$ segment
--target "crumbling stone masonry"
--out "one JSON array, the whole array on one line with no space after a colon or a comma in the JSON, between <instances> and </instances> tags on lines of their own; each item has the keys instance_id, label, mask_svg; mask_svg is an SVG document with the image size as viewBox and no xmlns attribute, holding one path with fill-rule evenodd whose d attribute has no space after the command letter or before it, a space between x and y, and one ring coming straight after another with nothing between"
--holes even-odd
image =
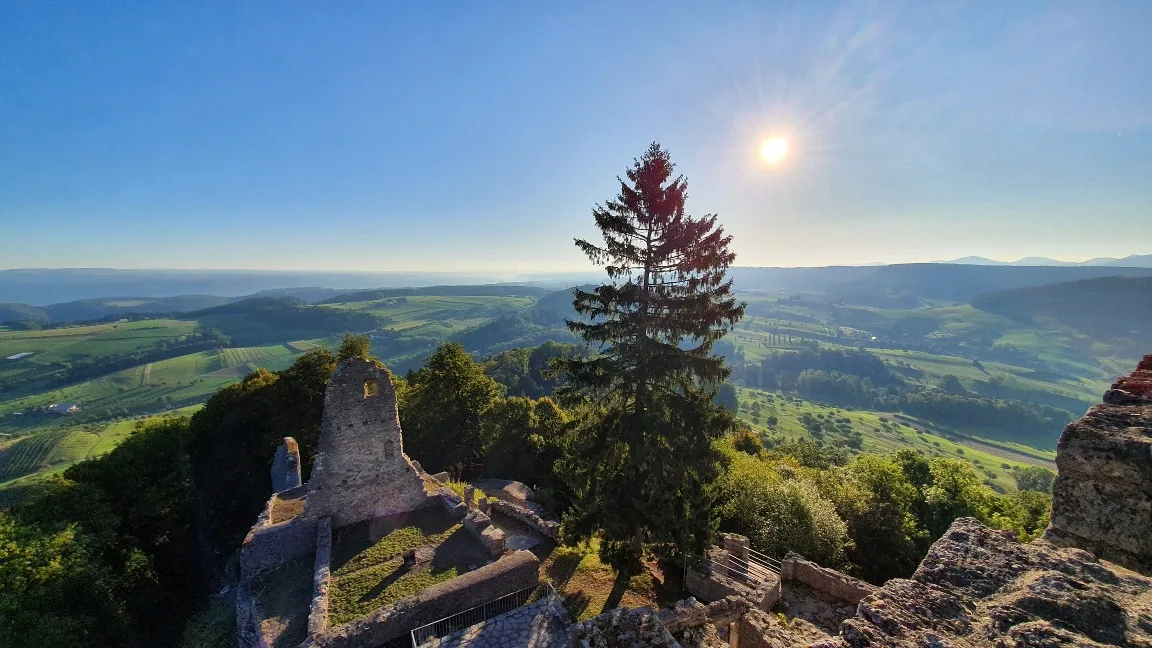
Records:
<instances>
[{"instance_id":1,"label":"crumbling stone masonry","mask_svg":"<svg viewBox=\"0 0 1152 648\"><path fill-rule=\"evenodd\" d=\"M335 528L365 520L411 511L426 505L428 498L420 474L404 452L395 394L388 370L367 359L353 358L343 362L331 379L325 393L324 413L318 453L310 480L306 516L313 518L331 516Z\"/></svg>"},{"instance_id":2,"label":"crumbling stone masonry","mask_svg":"<svg viewBox=\"0 0 1152 648\"><path fill-rule=\"evenodd\" d=\"M798 554L790 552L781 563L781 577L786 580L802 582L815 590L854 605L859 603L862 599L875 593L877 588L870 584L838 571L822 567L815 563L806 560Z\"/></svg>"},{"instance_id":3,"label":"crumbling stone masonry","mask_svg":"<svg viewBox=\"0 0 1152 648\"><path fill-rule=\"evenodd\" d=\"M298 487L302 484L301 477L300 454L297 442L291 437L284 437L283 443L277 450L274 456L271 472L272 493L278 493Z\"/></svg>"}]
</instances>

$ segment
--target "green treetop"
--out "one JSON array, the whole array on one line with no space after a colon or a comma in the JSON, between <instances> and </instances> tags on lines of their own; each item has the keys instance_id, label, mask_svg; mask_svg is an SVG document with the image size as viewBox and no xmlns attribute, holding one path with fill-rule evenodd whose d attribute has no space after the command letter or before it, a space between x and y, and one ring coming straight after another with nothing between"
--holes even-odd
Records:
<instances>
[{"instance_id":1,"label":"green treetop","mask_svg":"<svg viewBox=\"0 0 1152 648\"><path fill-rule=\"evenodd\" d=\"M619 195L592 210L603 244L576 239L576 244L594 263L605 266L610 281L589 292L577 289L574 294L574 309L585 321L569 321L567 326L600 352L594 357L570 359L564 363L568 383L557 392L564 398L582 397L593 411L564 463L577 501L566 520L566 534L578 539L602 530L601 556L623 573L637 569L644 540L673 541L686 550L702 550L711 526L710 486L718 472L718 458L711 443L732 426L732 413L713 404L713 396L730 371L711 348L743 316L745 304L735 302L726 270L736 256L714 214L695 218L685 212L687 185L683 176L674 176L670 155L655 142L621 179Z\"/></svg>"}]
</instances>

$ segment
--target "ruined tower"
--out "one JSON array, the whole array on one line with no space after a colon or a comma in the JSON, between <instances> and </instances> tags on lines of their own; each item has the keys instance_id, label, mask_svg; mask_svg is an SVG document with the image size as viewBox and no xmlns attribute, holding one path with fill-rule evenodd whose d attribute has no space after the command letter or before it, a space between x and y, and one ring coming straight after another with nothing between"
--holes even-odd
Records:
<instances>
[{"instance_id":1,"label":"ruined tower","mask_svg":"<svg viewBox=\"0 0 1152 648\"><path fill-rule=\"evenodd\" d=\"M352 358L341 363L326 388L322 428L317 455L308 485L306 516L313 518L331 516L334 528L373 518L407 512L423 506L428 498L418 472L403 450L396 398L389 371L364 358Z\"/></svg>"}]
</instances>

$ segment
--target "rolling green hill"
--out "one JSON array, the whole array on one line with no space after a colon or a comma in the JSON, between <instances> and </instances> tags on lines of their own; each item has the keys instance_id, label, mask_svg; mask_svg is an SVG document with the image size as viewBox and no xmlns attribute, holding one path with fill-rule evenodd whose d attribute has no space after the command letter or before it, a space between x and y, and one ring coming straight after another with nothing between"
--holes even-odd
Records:
<instances>
[{"instance_id":1,"label":"rolling green hill","mask_svg":"<svg viewBox=\"0 0 1152 648\"><path fill-rule=\"evenodd\" d=\"M969 304L935 300L913 293L879 306L874 293L853 296L740 294L748 303L747 317L715 349L727 357L740 390L740 419L767 436L815 438L811 421L833 417L823 440L856 452L907 447L969 459L997 488L1011 489L1011 467L1028 463L1046 464L1063 421L1095 403L1114 377L1128 370L1149 341L1145 331L1148 279L1109 278L987 294ZM570 289L554 291L522 286L438 286L430 288L359 291L332 296L327 289L300 289L328 299L318 305L279 295L222 303L175 317L53 326L42 330L0 329L0 489L111 449L137 418L195 406L256 368L278 370L317 345L335 346L345 331L367 332L375 353L399 374L416 367L443 341L459 341L479 360L550 341L573 342L563 320L573 317ZM79 412L60 416L42 410L53 403L77 404ZM846 281L860 269L812 275ZM776 413L776 426L767 426L769 403ZM1091 304L1091 314L1073 312L1076 305ZM758 421L751 416L752 403L759 403Z\"/></svg>"}]
</instances>

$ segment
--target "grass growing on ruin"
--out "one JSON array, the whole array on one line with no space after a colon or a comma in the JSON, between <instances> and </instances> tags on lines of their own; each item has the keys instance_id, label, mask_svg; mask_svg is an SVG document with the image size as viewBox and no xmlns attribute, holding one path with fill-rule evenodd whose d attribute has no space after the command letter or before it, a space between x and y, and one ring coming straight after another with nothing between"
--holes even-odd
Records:
<instances>
[{"instance_id":1,"label":"grass growing on ruin","mask_svg":"<svg viewBox=\"0 0 1152 648\"><path fill-rule=\"evenodd\" d=\"M446 511L438 509L424 509L404 516L353 525L337 531L333 550L332 583L330 594L330 624L337 625L349 622L475 567L486 563L489 557L476 540ZM433 559L429 562L415 565L404 561L403 554L422 546L433 548ZM378 531L381 524L394 527L377 540L371 540L371 534Z\"/></svg>"},{"instance_id":2,"label":"grass growing on ruin","mask_svg":"<svg viewBox=\"0 0 1152 648\"><path fill-rule=\"evenodd\" d=\"M333 565L340 565L333 573L334 576L344 576L386 562L395 557L418 547L428 545L439 545L462 526L454 524L437 531L429 532L415 526L401 528L391 532L371 546L347 557L347 543L342 544L338 543L337 554L344 550L345 556L337 555Z\"/></svg>"},{"instance_id":3,"label":"grass growing on ruin","mask_svg":"<svg viewBox=\"0 0 1152 648\"><path fill-rule=\"evenodd\" d=\"M682 597L678 586L670 587L660 569L654 562L646 563L644 572L623 582L609 566L601 562L598 557L598 542L594 540L588 543L572 547L558 546L542 562L541 570L544 577L552 583L562 598L570 617L578 621L582 621L618 607L635 607L647 605L667 605Z\"/></svg>"},{"instance_id":4,"label":"grass growing on ruin","mask_svg":"<svg viewBox=\"0 0 1152 648\"><path fill-rule=\"evenodd\" d=\"M421 569L406 571L403 560L396 558L386 562L334 579L330 597L330 624L334 626L350 622L384 606L391 604L440 582L453 578L458 575L455 566L439 573L432 569Z\"/></svg>"}]
</instances>

